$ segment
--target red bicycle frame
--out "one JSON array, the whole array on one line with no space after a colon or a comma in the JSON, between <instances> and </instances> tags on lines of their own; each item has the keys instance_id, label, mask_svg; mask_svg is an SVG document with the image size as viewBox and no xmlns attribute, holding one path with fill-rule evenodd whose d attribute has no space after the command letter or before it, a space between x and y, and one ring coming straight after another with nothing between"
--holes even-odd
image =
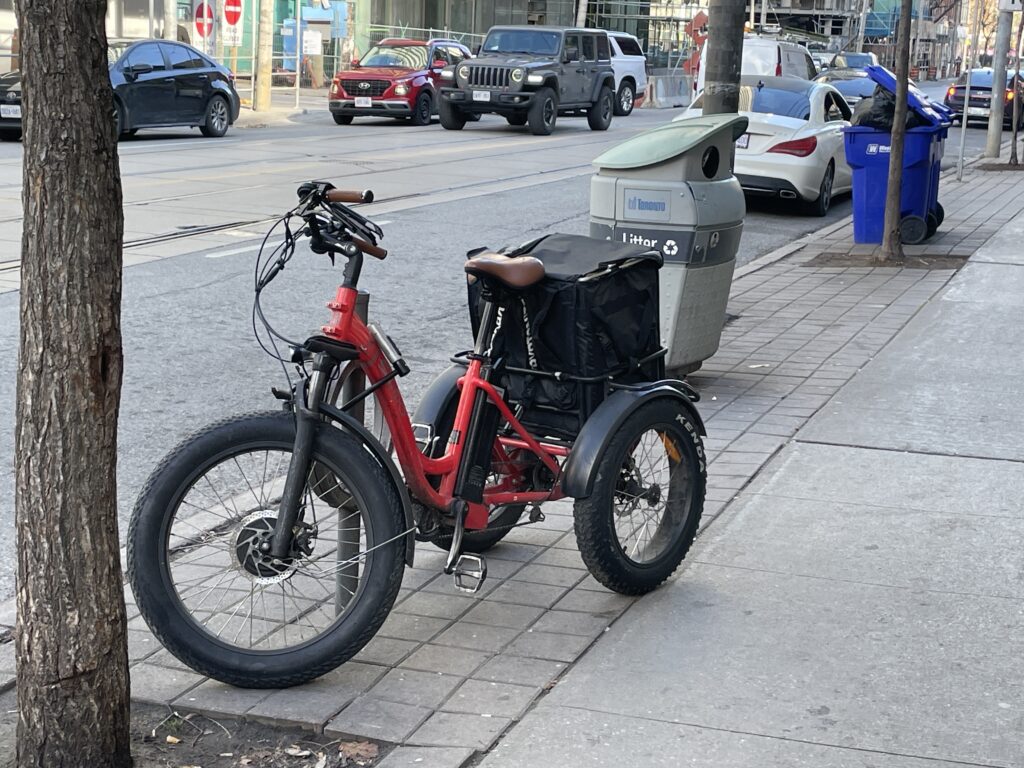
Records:
<instances>
[{"instance_id":1,"label":"red bicycle frame","mask_svg":"<svg viewBox=\"0 0 1024 768\"><path fill-rule=\"evenodd\" d=\"M556 479L551 491L523 491L512 488L508 479L484 489L483 504L470 503L465 522L466 529L481 529L487 527L489 507L494 505L540 503L565 497L560 488L561 467L558 460L568 456L568 447L539 442L522 425L493 385L481 376L482 361L478 356L470 359L466 373L458 382L460 393L454 424L444 455L436 458L425 456L418 445L402 395L394 378L382 382L394 369L366 325L355 312L357 288L340 286L334 300L327 305L332 312L331 321L322 328L326 335L338 341L354 345L359 354L356 362L363 370L369 385L380 384L375 394L393 439L395 451L407 484L414 496L427 505L446 511L453 500L456 481L468 435L472 410L478 391L482 391L509 425L515 437L498 437L492 451L494 462L514 466L510 451L527 450L533 453ZM440 477L438 488L431 484L429 477Z\"/></svg>"}]
</instances>

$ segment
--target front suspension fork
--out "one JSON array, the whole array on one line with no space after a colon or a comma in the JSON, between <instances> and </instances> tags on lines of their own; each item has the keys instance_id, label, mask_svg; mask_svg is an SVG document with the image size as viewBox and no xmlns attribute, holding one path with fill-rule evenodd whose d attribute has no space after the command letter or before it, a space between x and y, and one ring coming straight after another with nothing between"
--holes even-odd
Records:
<instances>
[{"instance_id":1,"label":"front suspension fork","mask_svg":"<svg viewBox=\"0 0 1024 768\"><path fill-rule=\"evenodd\" d=\"M270 555L279 561L290 556L296 525L302 505L302 498L311 467L314 438L320 421L319 407L335 363L323 353L316 355L313 365L314 369L308 381L307 392L301 386L296 388L294 406L296 421L296 435L283 493L271 543Z\"/></svg>"}]
</instances>

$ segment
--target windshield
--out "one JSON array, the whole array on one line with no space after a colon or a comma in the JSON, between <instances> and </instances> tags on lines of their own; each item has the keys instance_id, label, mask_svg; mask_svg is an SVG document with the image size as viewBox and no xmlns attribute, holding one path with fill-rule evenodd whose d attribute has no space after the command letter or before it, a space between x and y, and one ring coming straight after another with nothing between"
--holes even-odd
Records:
<instances>
[{"instance_id":1,"label":"windshield","mask_svg":"<svg viewBox=\"0 0 1024 768\"><path fill-rule=\"evenodd\" d=\"M108 65L113 65L120 59L127 47L128 43L122 43L112 42L108 44L107 53Z\"/></svg>"},{"instance_id":2,"label":"windshield","mask_svg":"<svg viewBox=\"0 0 1024 768\"><path fill-rule=\"evenodd\" d=\"M972 87L978 87L991 88L993 82L994 72L990 69L977 69L972 71L971 76L971 83ZM1014 75L1013 70L1006 70L1006 80L1008 86L1011 82ZM957 85L966 85L967 74L965 73L960 76Z\"/></svg>"},{"instance_id":3,"label":"windshield","mask_svg":"<svg viewBox=\"0 0 1024 768\"><path fill-rule=\"evenodd\" d=\"M560 33L552 31L521 29L499 29L490 31L481 49L484 53L518 53L551 56L555 56L559 53L561 38Z\"/></svg>"},{"instance_id":4,"label":"windshield","mask_svg":"<svg viewBox=\"0 0 1024 768\"><path fill-rule=\"evenodd\" d=\"M874 64L875 62L871 54L859 53L847 53L838 55L833 60L833 66L838 67L861 68Z\"/></svg>"},{"instance_id":5,"label":"windshield","mask_svg":"<svg viewBox=\"0 0 1024 768\"><path fill-rule=\"evenodd\" d=\"M423 45L402 45L386 46L374 45L359 62L361 67L394 67L412 69L425 69L427 65L427 47Z\"/></svg>"},{"instance_id":6,"label":"windshield","mask_svg":"<svg viewBox=\"0 0 1024 768\"><path fill-rule=\"evenodd\" d=\"M740 87L739 111L772 114L806 120L810 119L810 105L808 91L798 91L746 85ZM703 109L703 91L691 104L691 109Z\"/></svg>"}]
</instances>

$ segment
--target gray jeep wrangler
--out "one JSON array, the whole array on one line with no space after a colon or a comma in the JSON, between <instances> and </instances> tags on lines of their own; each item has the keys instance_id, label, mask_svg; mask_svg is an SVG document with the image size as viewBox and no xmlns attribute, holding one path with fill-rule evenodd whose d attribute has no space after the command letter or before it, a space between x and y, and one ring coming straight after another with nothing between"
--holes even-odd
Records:
<instances>
[{"instance_id":1,"label":"gray jeep wrangler","mask_svg":"<svg viewBox=\"0 0 1024 768\"><path fill-rule=\"evenodd\" d=\"M591 130L606 130L611 123L614 107L614 78L607 35L601 30L542 26L503 26L489 30L477 56L442 70L438 112L442 126L449 130L461 130L472 116L487 113L499 113L513 126L528 125L533 135L549 135L553 130L558 116L586 116Z\"/></svg>"}]
</instances>

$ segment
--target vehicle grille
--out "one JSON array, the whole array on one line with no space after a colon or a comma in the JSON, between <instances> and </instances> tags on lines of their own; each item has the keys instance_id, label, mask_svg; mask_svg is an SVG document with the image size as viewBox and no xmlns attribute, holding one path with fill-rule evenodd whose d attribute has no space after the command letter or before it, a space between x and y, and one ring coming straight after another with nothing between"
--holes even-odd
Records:
<instances>
[{"instance_id":1,"label":"vehicle grille","mask_svg":"<svg viewBox=\"0 0 1024 768\"><path fill-rule=\"evenodd\" d=\"M341 83L346 93L350 96L363 96L378 97L382 96L389 87L391 83L387 80L342 79Z\"/></svg>"},{"instance_id":2,"label":"vehicle grille","mask_svg":"<svg viewBox=\"0 0 1024 768\"><path fill-rule=\"evenodd\" d=\"M510 77L511 69L507 67L497 66L471 66L469 71L468 84L472 86L487 88L507 88L510 84Z\"/></svg>"}]
</instances>

